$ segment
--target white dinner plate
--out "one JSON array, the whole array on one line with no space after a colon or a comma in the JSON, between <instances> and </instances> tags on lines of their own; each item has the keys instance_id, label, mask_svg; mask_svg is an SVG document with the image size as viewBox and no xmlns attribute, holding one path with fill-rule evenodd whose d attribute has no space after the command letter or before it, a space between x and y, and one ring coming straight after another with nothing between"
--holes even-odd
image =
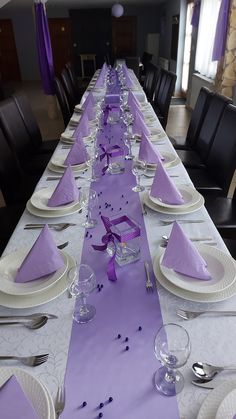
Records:
<instances>
[{"instance_id":1,"label":"white dinner plate","mask_svg":"<svg viewBox=\"0 0 236 419\"><path fill-rule=\"evenodd\" d=\"M48 201L49 199L52 195L55 189L55 187L49 187L38 190L34 193L30 199L31 204L36 208L41 210L52 211L63 210L67 210L72 208L76 205L80 203L80 200L74 201L67 204L62 205L53 207L49 207L48 205Z\"/></svg>"},{"instance_id":2,"label":"white dinner plate","mask_svg":"<svg viewBox=\"0 0 236 419\"><path fill-rule=\"evenodd\" d=\"M65 170L66 169L58 166L56 166L50 161L48 164L47 168L51 171L57 173L63 174ZM72 169L74 173L81 173L81 171L87 170L88 166L87 164L84 164L83 168L82 165L78 170L75 166L71 166Z\"/></svg>"},{"instance_id":3,"label":"white dinner plate","mask_svg":"<svg viewBox=\"0 0 236 419\"><path fill-rule=\"evenodd\" d=\"M211 391L205 399L202 404L198 414L197 419L216 419L217 410L218 410L220 404L229 392L235 389L236 387L236 380L231 380L233 381L226 381L221 384ZM233 416L230 418L233 419ZM223 418L226 419L226 417Z\"/></svg>"},{"instance_id":4,"label":"white dinner plate","mask_svg":"<svg viewBox=\"0 0 236 419\"><path fill-rule=\"evenodd\" d=\"M196 247L200 254L207 264L207 269L211 276L211 280L202 280L194 278L190 276L184 275L162 265L163 254L160 259L160 269L163 275L172 283L182 289L198 293L211 293L220 292L232 285L236 278L236 264L231 256L213 246L202 244L198 244Z\"/></svg>"},{"instance_id":5,"label":"white dinner plate","mask_svg":"<svg viewBox=\"0 0 236 419\"><path fill-rule=\"evenodd\" d=\"M183 209L178 207L179 208L166 208L158 205L151 201L149 197L149 193L148 192L144 192L143 197L143 201L146 206L156 212L173 215L183 215L191 213L196 211L200 209L204 204L204 199L200 194L200 198L198 202L188 208Z\"/></svg>"},{"instance_id":6,"label":"white dinner plate","mask_svg":"<svg viewBox=\"0 0 236 419\"><path fill-rule=\"evenodd\" d=\"M180 159L177 155L167 152L162 152L161 154L164 159L162 162L165 168L170 168L174 167L180 164L181 160ZM147 169L151 171L155 171L157 167L157 164L151 163L147 163Z\"/></svg>"},{"instance_id":7,"label":"white dinner plate","mask_svg":"<svg viewBox=\"0 0 236 419\"><path fill-rule=\"evenodd\" d=\"M64 275L67 270L68 266L68 260L66 254L62 251L59 250L64 262L64 266L53 273L42 278L24 283L18 283L14 282L17 272L23 261L28 253L30 249L29 248L25 248L9 254L0 259L0 291L11 295L22 296L32 295L40 292L44 291L55 284Z\"/></svg>"},{"instance_id":8,"label":"white dinner plate","mask_svg":"<svg viewBox=\"0 0 236 419\"><path fill-rule=\"evenodd\" d=\"M64 164L66 158L65 157L64 153L52 157L51 162L54 166L64 169L66 169L68 166ZM87 168L87 164L85 161L84 163L73 165L71 165L71 168L74 170L84 170Z\"/></svg>"},{"instance_id":9,"label":"white dinner plate","mask_svg":"<svg viewBox=\"0 0 236 419\"><path fill-rule=\"evenodd\" d=\"M1 292L0 293L0 305L5 307L19 309L23 309L35 307L39 306L55 299L65 292L68 286L67 271L75 265L74 259L69 255L65 253L68 260L68 268L64 275L60 279L57 283L44 291L33 295L27 296L17 296L11 295Z\"/></svg>"},{"instance_id":10,"label":"white dinner plate","mask_svg":"<svg viewBox=\"0 0 236 419\"><path fill-rule=\"evenodd\" d=\"M235 295L236 293L236 281L234 281L232 285L220 292L212 293L208 294L200 293L196 293L185 290L176 286L167 280L161 272L159 265L160 253L154 258L153 267L154 273L157 280L165 289L174 295L189 301L205 303L210 303L223 301ZM205 418L208 419L208 417Z\"/></svg>"},{"instance_id":11,"label":"white dinner plate","mask_svg":"<svg viewBox=\"0 0 236 419\"><path fill-rule=\"evenodd\" d=\"M236 388L233 389L223 400L220 404L217 411L215 419L233 419L234 415L236 415Z\"/></svg>"},{"instance_id":12,"label":"white dinner plate","mask_svg":"<svg viewBox=\"0 0 236 419\"><path fill-rule=\"evenodd\" d=\"M0 367L0 387L13 375L15 376L21 387L26 395L30 401L40 419L51 419L50 412L50 405L48 396L45 388L36 377L32 375L28 372L22 368L12 367ZM4 417L4 411L3 413L0 405L1 412L1 416ZM21 416L19 411L19 413L19 419ZM14 400L11 401L14 403Z\"/></svg>"},{"instance_id":13,"label":"white dinner plate","mask_svg":"<svg viewBox=\"0 0 236 419\"><path fill-rule=\"evenodd\" d=\"M51 211L41 210L33 206L29 199L26 205L26 209L27 209L29 213L35 216L43 218L58 218L76 213L82 209L82 205L80 202L71 208L62 210L57 210Z\"/></svg>"},{"instance_id":14,"label":"white dinner plate","mask_svg":"<svg viewBox=\"0 0 236 419\"><path fill-rule=\"evenodd\" d=\"M175 204L170 204L166 203L155 197L151 197L151 190L149 193L149 199L153 202L159 206L166 208L179 208L186 209L196 204L200 200L201 196L201 194L194 188L188 186L182 185L177 185L178 189L184 200L184 203L179 205Z\"/></svg>"}]
</instances>

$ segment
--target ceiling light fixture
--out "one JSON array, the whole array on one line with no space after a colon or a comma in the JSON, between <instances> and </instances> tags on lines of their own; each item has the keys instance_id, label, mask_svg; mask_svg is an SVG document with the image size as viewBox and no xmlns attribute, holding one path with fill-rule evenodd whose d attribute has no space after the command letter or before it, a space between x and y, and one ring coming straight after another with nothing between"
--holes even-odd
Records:
<instances>
[{"instance_id":1,"label":"ceiling light fixture","mask_svg":"<svg viewBox=\"0 0 236 419\"><path fill-rule=\"evenodd\" d=\"M124 8L121 4L117 3L113 5L111 10L112 14L112 16L117 17L117 18L122 16L124 12Z\"/></svg>"}]
</instances>

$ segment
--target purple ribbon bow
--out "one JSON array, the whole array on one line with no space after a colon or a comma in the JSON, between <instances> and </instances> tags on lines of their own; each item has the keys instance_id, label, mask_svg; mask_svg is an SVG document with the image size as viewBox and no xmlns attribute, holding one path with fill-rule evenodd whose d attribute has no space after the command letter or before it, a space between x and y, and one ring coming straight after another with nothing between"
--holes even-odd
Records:
<instances>
[{"instance_id":1,"label":"purple ribbon bow","mask_svg":"<svg viewBox=\"0 0 236 419\"><path fill-rule=\"evenodd\" d=\"M123 151L121 147L117 145L110 147L105 146L107 145L101 144L100 143L100 147L103 152L104 153L100 155L100 161L102 161L106 156L107 160L107 163L102 170L103 175L104 175L109 166L109 162L111 157L115 157L123 155L124 152Z\"/></svg>"},{"instance_id":2,"label":"purple ribbon bow","mask_svg":"<svg viewBox=\"0 0 236 419\"><path fill-rule=\"evenodd\" d=\"M92 245L94 250L102 251L106 250L110 241L114 244L114 253L109 261L107 269L107 273L108 279L112 281L116 281L117 279L115 268L116 246L115 242L115 238L120 242L125 242L133 239L136 237L140 236L140 229L128 216L124 215L111 221L108 217L101 216L101 218L106 230L106 234L102 237L102 241L103 245ZM119 224L124 222L127 223L133 230L120 235L111 230L111 227Z\"/></svg>"},{"instance_id":3,"label":"purple ribbon bow","mask_svg":"<svg viewBox=\"0 0 236 419\"><path fill-rule=\"evenodd\" d=\"M95 249L94 250L102 251L106 250L109 242L112 242L114 245L114 249L115 249L114 253L109 261L107 268L107 273L108 279L112 281L116 281L117 279L116 273L115 270L115 265L116 247L114 237L118 238L119 240L119 236L115 233L111 231L111 228L112 224L108 217L102 216L101 217L106 230L106 234L102 237L102 241L103 245L93 245L91 246Z\"/></svg>"}]
</instances>

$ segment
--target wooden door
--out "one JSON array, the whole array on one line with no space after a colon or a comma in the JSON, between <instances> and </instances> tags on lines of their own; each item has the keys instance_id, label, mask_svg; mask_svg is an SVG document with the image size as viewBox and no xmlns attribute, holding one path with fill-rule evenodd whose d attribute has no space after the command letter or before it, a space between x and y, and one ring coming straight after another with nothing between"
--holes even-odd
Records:
<instances>
[{"instance_id":1,"label":"wooden door","mask_svg":"<svg viewBox=\"0 0 236 419\"><path fill-rule=\"evenodd\" d=\"M123 58L129 56L136 56L136 16L126 16L118 18L112 18L112 41L113 53L116 58Z\"/></svg>"},{"instance_id":2,"label":"wooden door","mask_svg":"<svg viewBox=\"0 0 236 419\"><path fill-rule=\"evenodd\" d=\"M60 76L62 70L66 63L73 61L73 51L71 29L71 22L69 18L48 18L51 41L53 55L54 67L56 76Z\"/></svg>"},{"instance_id":3,"label":"wooden door","mask_svg":"<svg viewBox=\"0 0 236 419\"><path fill-rule=\"evenodd\" d=\"M20 71L17 53L12 23L10 19L1 19L0 22L0 79L3 81L21 81Z\"/></svg>"}]
</instances>

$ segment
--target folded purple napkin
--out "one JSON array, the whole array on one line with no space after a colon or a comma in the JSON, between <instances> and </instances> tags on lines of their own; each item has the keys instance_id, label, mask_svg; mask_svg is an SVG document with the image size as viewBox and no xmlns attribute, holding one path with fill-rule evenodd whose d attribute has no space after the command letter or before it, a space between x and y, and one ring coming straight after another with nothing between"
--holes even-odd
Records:
<instances>
[{"instance_id":1,"label":"folded purple napkin","mask_svg":"<svg viewBox=\"0 0 236 419\"><path fill-rule=\"evenodd\" d=\"M126 64L124 64L122 65L123 71L123 73L125 77L126 82L126 86L129 87L133 87L133 83L134 84L129 73L128 66L127 68Z\"/></svg>"},{"instance_id":2,"label":"folded purple napkin","mask_svg":"<svg viewBox=\"0 0 236 419\"><path fill-rule=\"evenodd\" d=\"M86 98L82 105L83 110L85 110L88 104L91 103L93 107L94 105L95 107L95 100L93 95L92 92L89 92L89 93Z\"/></svg>"},{"instance_id":3,"label":"folded purple napkin","mask_svg":"<svg viewBox=\"0 0 236 419\"><path fill-rule=\"evenodd\" d=\"M58 184L49 200L47 205L50 207L55 207L67 204L76 201L78 201L79 197L79 191L75 181L74 175L72 170L70 166L68 166Z\"/></svg>"},{"instance_id":4,"label":"folded purple napkin","mask_svg":"<svg viewBox=\"0 0 236 419\"><path fill-rule=\"evenodd\" d=\"M211 279L211 275L206 268L207 264L198 251L192 243L186 236L178 223L174 222L166 250L164 256L162 260L162 265L168 268L171 268L177 272L189 276L199 279L207 280Z\"/></svg>"},{"instance_id":5,"label":"folded purple napkin","mask_svg":"<svg viewBox=\"0 0 236 419\"><path fill-rule=\"evenodd\" d=\"M142 160L143 160L150 164L160 164L161 159L162 160L164 161L164 158L154 147L147 137L144 135L142 135L142 139L140 144L139 153L139 159Z\"/></svg>"},{"instance_id":6,"label":"folded purple napkin","mask_svg":"<svg viewBox=\"0 0 236 419\"><path fill-rule=\"evenodd\" d=\"M128 98L128 102L129 100L134 102L139 109L140 109L140 103L137 98L132 91L129 91Z\"/></svg>"},{"instance_id":7,"label":"folded purple napkin","mask_svg":"<svg viewBox=\"0 0 236 419\"><path fill-rule=\"evenodd\" d=\"M84 112L75 131L74 135L75 139L81 133L83 137L89 136L90 132L88 116L87 116L86 112Z\"/></svg>"},{"instance_id":8,"label":"folded purple napkin","mask_svg":"<svg viewBox=\"0 0 236 419\"><path fill-rule=\"evenodd\" d=\"M140 135L145 134L146 136L150 136L151 134L150 130L149 129L140 115L139 112L136 111L135 113L135 117L133 125L133 132L136 134Z\"/></svg>"},{"instance_id":9,"label":"folded purple napkin","mask_svg":"<svg viewBox=\"0 0 236 419\"><path fill-rule=\"evenodd\" d=\"M168 175L162 164L160 163L157 167L155 174L155 175L151 188L150 195L155 198L159 199L165 203L173 205L179 205L184 203L184 200L180 193Z\"/></svg>"},{"instance_id":10,"label":"folded purple napkin","mask_svg":"<svg viewBox=\"0 0 236 419\"><path fill-rule=\"evenodd\" d=\"M0 389L0 403L1 419L16 419L20 418L25 419L40 419L33 406L14 375L12 375L2 386Z\"/></svg>"},{"instance_id":11,"label":"folded purple napkin","mask_svg":"<svg viewBox=\"0 0 236 419\"><path fill-rule=\"evenodd\" d=\"M78 141L76 140L67 156L67 157L64 162L64 165L69 166L69 165L73 166L74 165L78 165L84 163L88 160L88 154L85 146L83 142L84 141Z\"/></svg>"},{"instance_id":12,"label":"folded purple napkin","mask_svg":"<svg viewBox=\"0 0 236 419\"><path fill-rule=\"evenodd\" d=\"M64 266L64 262L59 252L55 243L52 235L47 225L46 224L39 236L29 252L22 263L19 269L15 278L15 282L20 283L28 282L37 279L41 278L54 272Z\"/></svg>"}]
</instances>

